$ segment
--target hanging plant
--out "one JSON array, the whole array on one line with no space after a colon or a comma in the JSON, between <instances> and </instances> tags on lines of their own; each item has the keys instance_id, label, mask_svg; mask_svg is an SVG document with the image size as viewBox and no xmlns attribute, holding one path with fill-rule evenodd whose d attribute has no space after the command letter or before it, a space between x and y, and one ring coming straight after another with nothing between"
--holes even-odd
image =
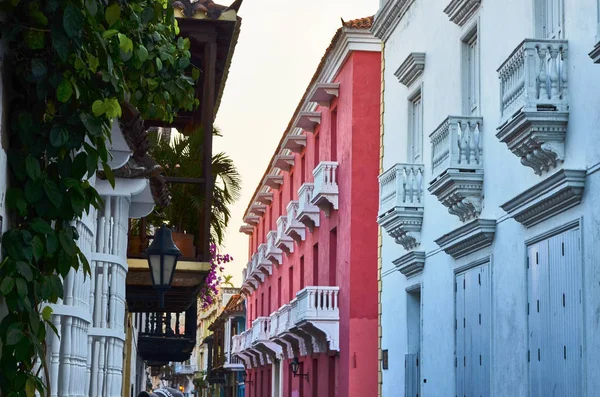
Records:
<instances>
[{"instance_id":1,"label":"hanging plant","mask_svg":"<svg viewBox=\"0 0 600 397\"><path fill-rule=\"evenodd\" d=\"M121 103L131 102L146 119L152 118L170 121L179 110L193 110L198 101L194 97L194 81L200 72L190 65L190 42L178 36L179 30L169 2L158 0L0 0L0 11L6 15L2 25L2 40L7 47L6 71L11 82L8 161L11 174L11 187L6 194L6 205L11 215L10 228L2 237L3 260L0 264L0 302L8 312L0 322L0 396L32 396L37 392L49 395L49 385L43 382L41 374L48 380L45 342L47 328L57 332L50 320L52 311L46 304L55 303L63 296L63 280L72 269L90 272L88 261L76 244L79 237L73 223L93 206L98 207L102 202L92 183L99 166L113 186L114 179L108 163L110 155L107 148L112 120L121 116Z\"/></svg>"}]
</instances>

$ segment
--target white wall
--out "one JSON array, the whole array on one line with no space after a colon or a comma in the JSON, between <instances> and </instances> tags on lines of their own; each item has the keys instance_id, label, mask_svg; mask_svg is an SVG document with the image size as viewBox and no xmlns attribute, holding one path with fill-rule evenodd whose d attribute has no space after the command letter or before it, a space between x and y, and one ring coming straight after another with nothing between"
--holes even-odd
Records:
<instances>
[{"instance_id":1,"label":"white wall","mask_svg":"<svg viewBox=\"0 0 600 397\"><path fill-rule=\"evenodd\" d=\"M435 196L425 192L425 207L420 249L428 253L423 274L409 279L394 269L392 262L406 252L384 232L383 236L382 349L388 349L389 369L382 372L384 397L404 394L404 355L407 351L406 288L421 283L422 289L421 394L428 396L454 396L454 269L492 254L492 395L526 396L528 392L527 335L527 288L524 241L581 216L584 253L584 330L596 329L600 323L600 271L596 265L600 259L600 251L595 247L600 228L600 210L593 204L599 197L600 173L593 173L600 160L600 66L593 64L588 55L597 41L597 0L565 0L565 30L569 45L569 92L570 112L564 165L558 166L570 169L590 169L581 205L528 229L506 216L499 206L542 180L548 175L537 176L528 168L495 137L500 118L499 82L497 69L524 38L534 38L533 0L483 0L477 14L462 28L450 21L443 11L451 0L416 0L385 44L384 172L396 163L407 162L406 148L408 97L419 84L423 86L425 188L429 184L431 173L431 148L429 136L448 115L462 115L461 74L461 36L468 31L474 22L479 21L481 87L480 92L484 142L484 200L481 218L498 220L495 240L492 246L456 261L441 251L434 240L462 225L458 217L451 215ZM600 336L587 331L584 340L584 380L589 397L594 396L600 385L598 356L600 352ZM426 52L426 64L423 76L408 89L393 74L411 52Z\"/></svg>"}]
</instances>

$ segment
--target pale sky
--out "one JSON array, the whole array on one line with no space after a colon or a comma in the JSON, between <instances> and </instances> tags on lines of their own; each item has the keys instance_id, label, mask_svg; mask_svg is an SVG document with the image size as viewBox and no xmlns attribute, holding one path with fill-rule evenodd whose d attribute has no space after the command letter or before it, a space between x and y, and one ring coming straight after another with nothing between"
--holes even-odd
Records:
<instances>
[{"instance_id":1,"label":"pale sky","mask_svg":"<svg viewBox=\"0 0 600 397\"><path fill-rule=\"evenodd\" d=\"M289 0L245 0L239 13L243 20L239 38L216 122L224 137L215 139L214 152L224 151L231 157L242 175L243 189L241 198L232 209L232 217L227 234L223 252L233 256L234 262L228 265L224 273L233 275L233 283L238 288L242 281L242 270L248 262L248 237L239 232L244 211L272 156L277 144L335 32L341 25L340 17L346 21L376 14L379 0L325 0L311 1ZM215 0L221 4L228 5L227 0Z\"/></svg>"}]
</instances>

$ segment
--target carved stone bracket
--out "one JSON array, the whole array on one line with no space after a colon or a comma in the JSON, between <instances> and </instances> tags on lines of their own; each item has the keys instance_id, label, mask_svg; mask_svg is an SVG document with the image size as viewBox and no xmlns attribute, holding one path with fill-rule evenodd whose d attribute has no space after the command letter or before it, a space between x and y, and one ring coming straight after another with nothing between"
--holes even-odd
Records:
<instances>
[{"instance_id":1,"label":"carved stone bracket","mask_svg":"<svg viewBox=\"0 0 600 397\"><path fill-rule=\"evenodd\" d=\"M245 224L246 225L242 225L239 230L240 232L248 235L252 235L254 231L254 226L249 225Z\"/></svg>"},{"instance_id":2,"label":"carved stone bracket","mask_svg":"<svg viewBox=\"0 0 600 397\"><path fill-rule=\"evenodd\" d=\"M528 228L569 209L577 205L581 202L585 186L586 170L570 170L562 169L536 185L517 196L501 206L511 217Z\"/></svg>"},{"instance_id":3,"label":"carved stone bracket","mask_svg":"<svg viewBox=\"0 0 600 397\"><path fill-rule=\"evenodd\" d=\"M422 273L425 263L425 251L412 251L393 261L393 263L400 272L408 278Z\"/></svg>"},{"instance_id":4,"label":"carved stone bracket","mask_svg":"<svg viewBox=\"0 0 600 397\"><path fill-rule=\"evenodd\" d=\"M294 124L294 128L299 128L305 131L314 132L317 125L321 123L321 112L300 112Z\"/></svg>"},{"instance_id":5,"label":"carved stone bracket","mask_svg":"<svg viewBox=\"0 0 600 397\"><path fill-rule=\"evenodd\" d=\"M306 147L307 143L307 135L293 135L291 134L286 136L281 149L287 149L294 153L301 153L304 148Z\"/></svg>"},{"instance_id":6,"label":"carved stone bracket","mask_svg":"<svg viewBox=\"0 0 600 397\"><path fill-rule=\"evenodd\" d=\"M564 161L564 145L567 129L569 114L565 112L541 112L527 112L521 111L514 117L499 127L496 136L501 142L506 143L509 149L520 159L522 164L533 169L535 173L539 175L557 166L558 162Z\"/></svg>"},{"instance_id":7,"label":"carved stone bracket","mask_svg":"<svg viewBox=\"0 0 600 397\"><path fill-rule=\"evenodd\" d=\"M250 211L255 214L260 213L264 214L266 212L267 206L263 204L257 203L255 203L250 206Z\"/></svg>"},{"instance_id":8,"label":"carved stone bracket","mask_svg":"<svg viewBox=\"0 0 600 397\"><path fill-rule=\"evenodd\" d=\"M278 168L283 171L288 171L294 166L294 162L295 158L294 155L276 155L272 165L274 166L272 167Z\"/></svg>"},{"instance_id":9,"label":"carved stone bracket","mask_svg":"<svg viewBox=\"0 0 600 397\"><path fill-rule=\"evenodd\" d=\"M308 349L306 344L304 338L301 337L291 332L287 332L283 334L282 333L281 338L286 340L290 342L293 348L293 353L301 357L308 355Z\"/></svg>"},{"instance_id":10,"label":"carved stone bracket","mask_svg":"<svg viewBox=\"0 0 600 397\"><path fill-rule=\"evenodd\" d=\"M287 217L283 216L280 216L277 221L277 233L275 242L275 246L281 250L288 255L294 252L294 243L293 239L286 234L285 231L287 227Z\"/></svg>"},{"instance_id":11,"label":"carved stone bracket","mask_svg":"<svg viewBox=\"0 0 600 397\"><path fill-rule=\"evenodd\" d=\"M340 83L317 83L309 95L307 99L311 102L315 102L324 107L329 107L332 99L339 96L339 91Z\"/></svg>"},{"instance_id":12,"label":"carved stone bracket","mask_svg":"<svg viewBox=\"0 0 600 397\"><path fill-rule=\"evenodd\" d=\"M260 217L252 213L250 213L244 218L244 222L250 225L252 225L257 226L260 221Z\"/></svg>"},{"instance_id":13,"label":"carved stone bracket","mask_svg":"<svg viewBox=\"0 0 600 397\"><path fill-rule=\"evenodd\" d=\"M460 220L464 222L474 218L478 217L482 210L482 195L484 174L482 169L471 172L466 172L455 169L448 169L446 173L442 175L431 183L428 189L432 194L436 196L441 203L448 208L448 213L458 216Z\"/></svg>"},{"instance_id":14,"label":"carved stone bracket","mask_svg":"<svg viewBox=\"0 0 600 397\"><path fill-rule=\"evenodd\" d=\"M379 225L394 239L396 243L402 245L406 250L410 250L419 246L420 242L420 234L422 226L424 212L423 207L417 208L402 208L397 207L378 218Z\"/></svg>"},{"instance_id":15,"label":"carved stone bracket","mask_svg":"<svg viewBox=\"0 0 600 397\"><path fill-rule=\"evenodd\" d=\"M272 203L274 194L271 192L259 192L256 196L256 201L266 205L270 205Z\"/></svg>"},{"instance_id":16,"label":"carved stone bracket","mask_svg":"<svg viewBox=\"0 0 600 397\"><path fill-rule=\"evenodd\" d=\"M271 174L266 176L263 182L265 185L273 189L278 190L283 183L283 175L275 175Z\"/></svg>"},{"instance_id":17,"label":"carved stone bracket","mask_svg":"<svg viewBox=\"0 0 600 397\"><path fill-rule=\"evenodd\" d=\"M476 219L443 236L435 241L446 253L457 259L482 249L492 244L496 228L496 221L487 219Z\"/></svg>"},{"instance_id":18,"label":"carved stone bracket","mask_svg":"<svg viewBox=\"0 0 600 397\"><path fill-rule=\"evenodd\" d=\"M425 61L426 55L424 53L412 52L400 66L394 74L402 84L408 87L413 83L423 74L425 66Z\"/></svg>"}]
</instances>

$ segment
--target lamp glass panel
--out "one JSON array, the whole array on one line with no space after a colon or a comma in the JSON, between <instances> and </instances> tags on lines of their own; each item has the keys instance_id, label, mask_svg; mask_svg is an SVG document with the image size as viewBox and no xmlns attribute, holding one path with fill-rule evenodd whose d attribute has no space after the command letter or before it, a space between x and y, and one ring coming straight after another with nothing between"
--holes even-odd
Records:
<instances>
[{"instance_id":1,"label":"lamp glass panel","mask_svg":"<svg viewBox=\"0 0 600 397\"><path fill-rule=\"evenodd\" d=\"M161 283L160 270L161 268L160 263L161 259L160 255L150 255L149 258L150 266L152 274L154 284L156 285L160 285Z\"/></svg>"},{"instance_id":2,"label":"lamp glass panel","mask_svg":"<svg viewBox=\"0 0 600 397\"><path fill-rule=\"evenodd\" d=\"M164 275L163 273L164 279L162 280L162 284L165 285L169 284L171 282L171 278L174 270L176 260L176 256L172 255L164 255Z\"/></svg>"}]
</instances>

